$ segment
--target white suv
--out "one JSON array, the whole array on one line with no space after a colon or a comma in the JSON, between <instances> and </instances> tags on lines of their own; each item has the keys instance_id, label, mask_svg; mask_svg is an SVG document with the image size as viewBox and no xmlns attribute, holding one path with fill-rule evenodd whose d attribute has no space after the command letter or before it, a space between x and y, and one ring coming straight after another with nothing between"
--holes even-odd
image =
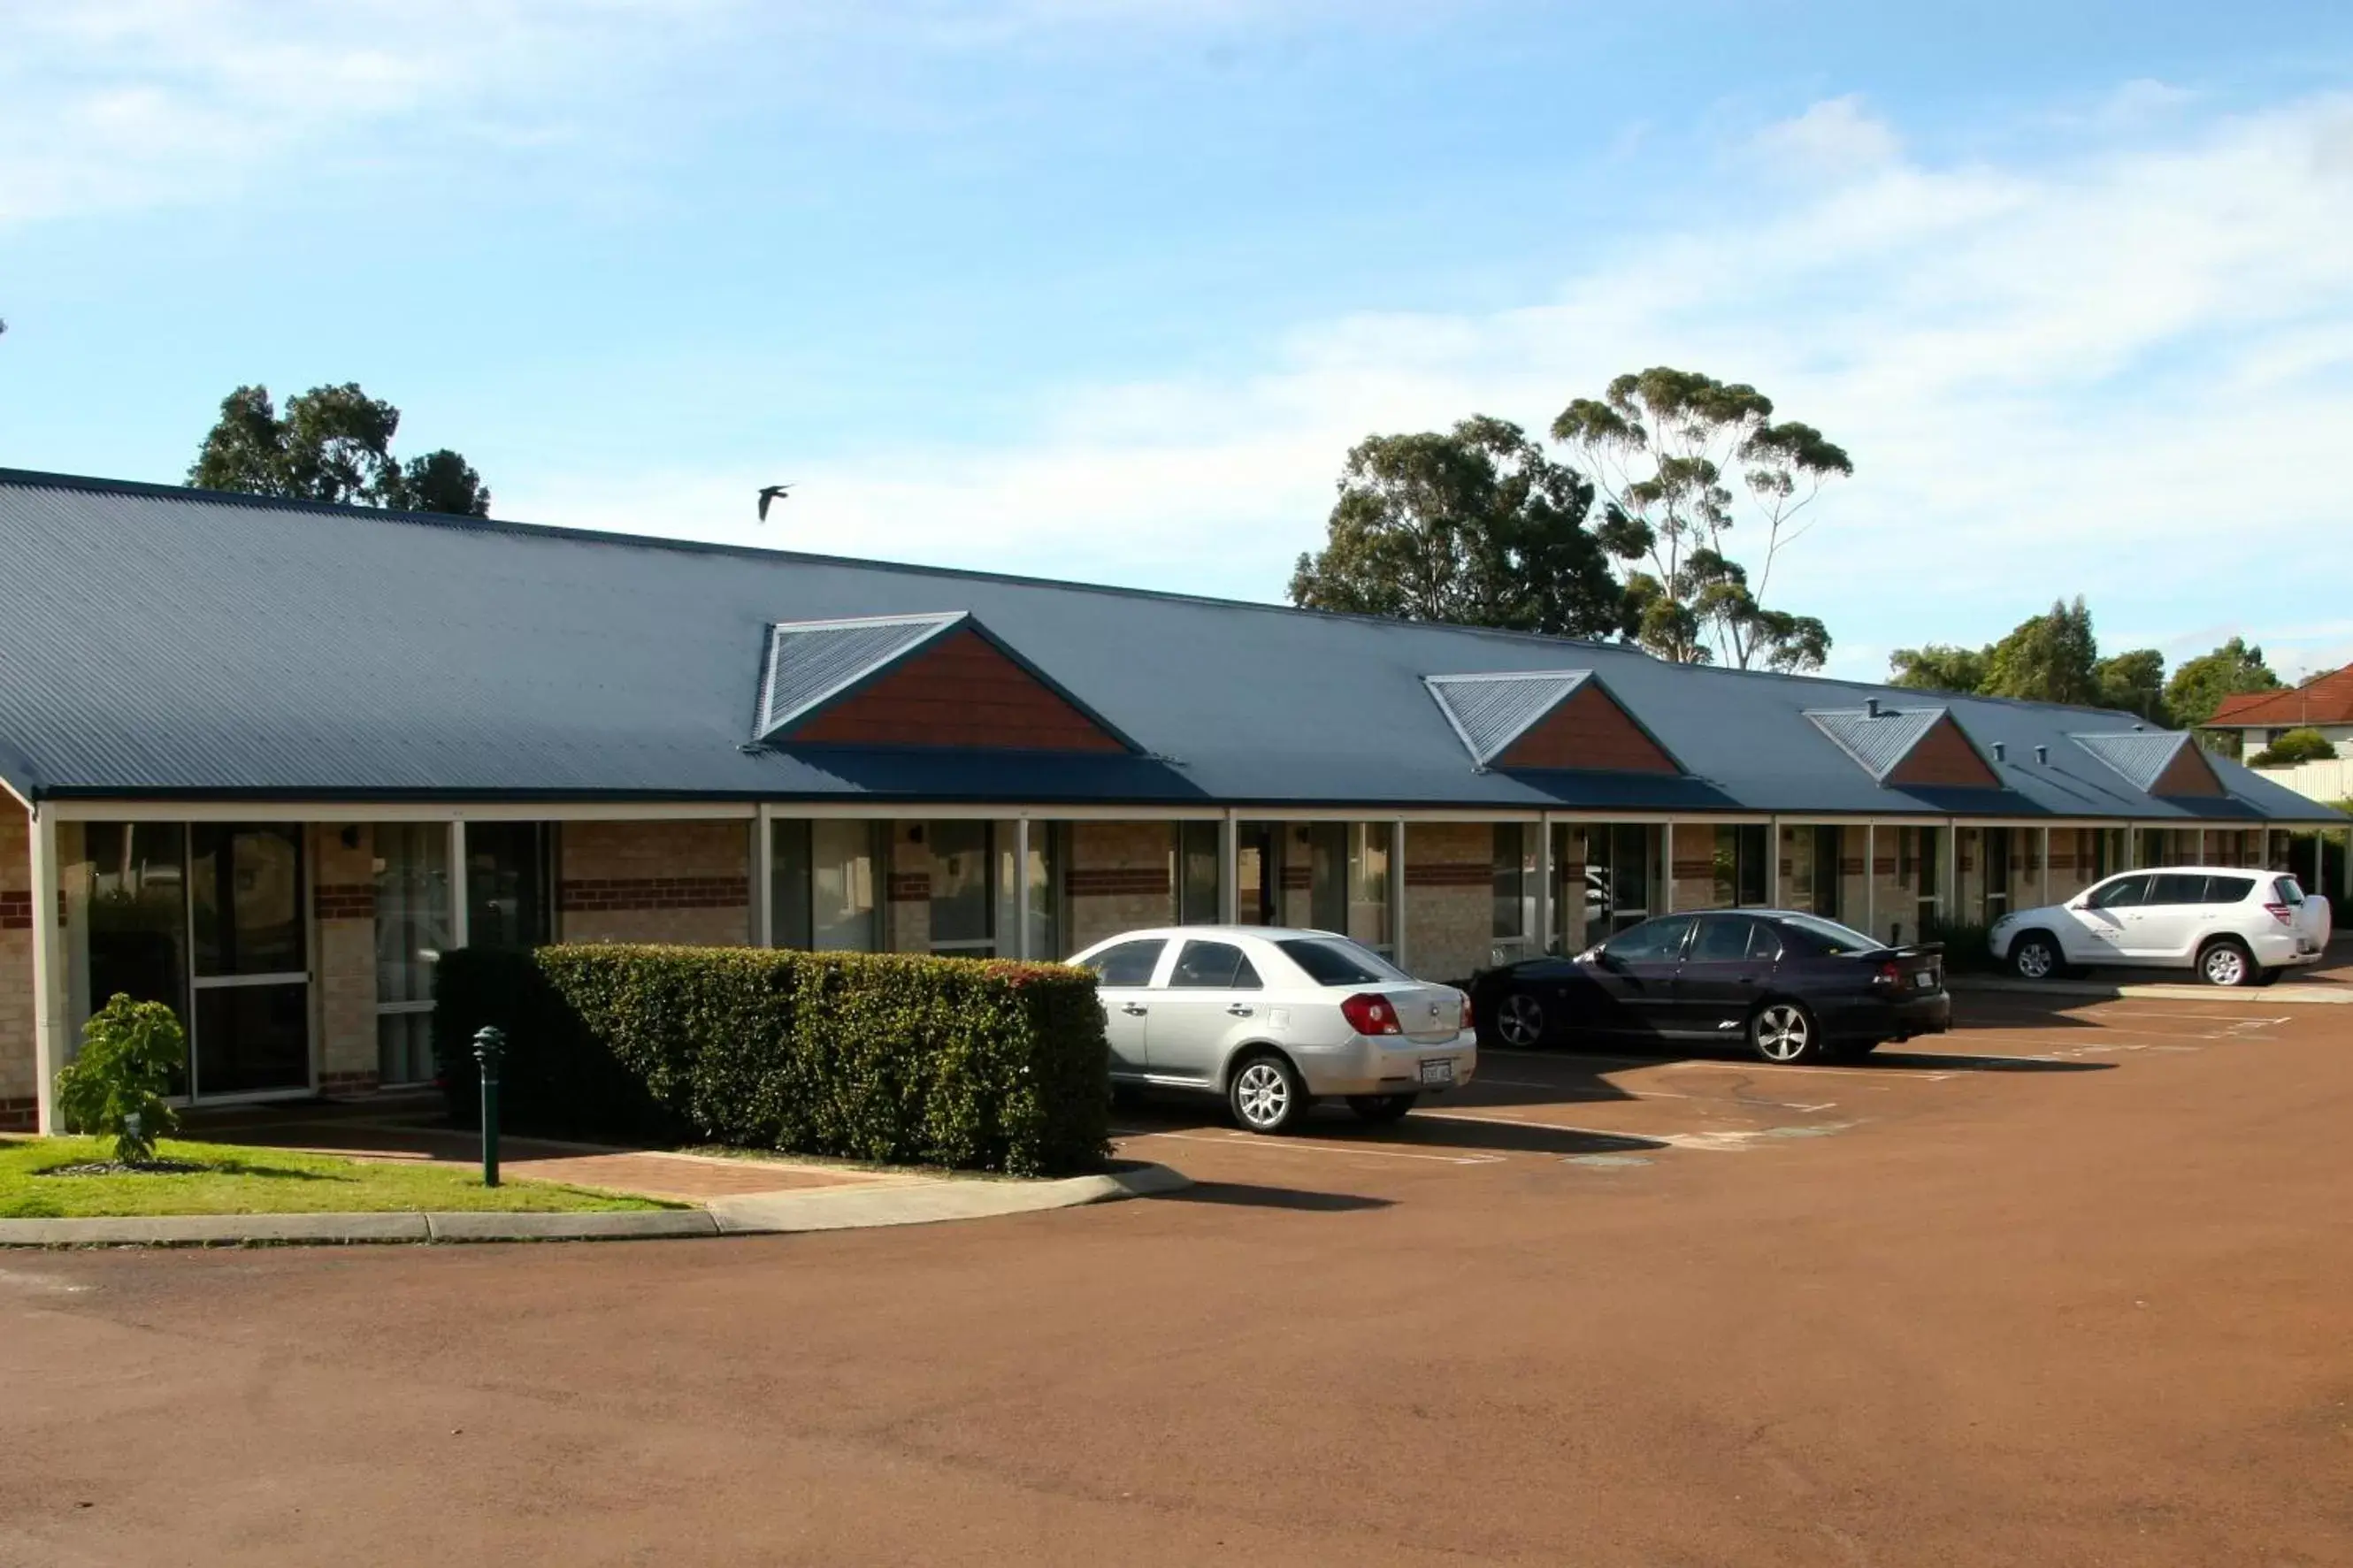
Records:
<instances>
[{"instance_id":1,"label":"white suv","mask_svg":"<svg viewBox=\"0 0 2353 1568\"><path fill-rule=\"evenodd\" d=\"M2207 984L2232 986L2269 984L2284 968L2317 963L2332 932L2327 900L2306 894L2293 875L2248 868L2182 867L2137 869L2104 879L2065 903L2004 915L1990 930L1992 954L2022 978L2044 980L2073 965L2132 965L2191 969Z\"/></svg>"}]
</instances>

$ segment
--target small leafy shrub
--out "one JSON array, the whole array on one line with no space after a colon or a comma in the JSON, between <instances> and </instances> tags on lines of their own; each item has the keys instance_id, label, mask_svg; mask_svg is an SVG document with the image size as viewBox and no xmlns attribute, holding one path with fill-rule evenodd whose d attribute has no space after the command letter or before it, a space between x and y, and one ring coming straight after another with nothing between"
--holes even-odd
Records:
<instances>
[{"instance_id":1,"label":"small leafy shrub","mask_svg":"<svg viewBox=\"0 0 2353 1568\"><path fill-rule=\"evenodd\" d=\"M591 944L508 953L471 949L446 954L437 970L436 1053L453 1120L469 1126L479 1117L479 1080L471 1037L485 1024L501 1026L509 1042L501 1077L501 1119L519 1131L673 1142L694 1138L746 1147L1036 1175L1089 1168L1102 1159L1107 1140L1108 1058L1092 976L1060 965L899 955Z\"/></svg>"},{"instance_id":2,"label":"small leafy shrub","mask_svg":"<svg viewBox=\"0 0 2353 1568\"><path fill-rule=\"evenodd\" d=\"M2290 766L2308 762L2328 760L2337 756L2335 745L2315 728L2295 728L2282 733L2268 745L2247 759L2249 765L2259 768Z\"/></svg>"},{"instance_id":3,"label":"small leafy shrub","mask_svg":"<svg viewBox=\"0 0 2353 1568\"><path fill-rule=\"evenodd\" d=\"M1990 928L1986 924L1957 921L1934 921L1925 940L1944 943L1943 966L1947 973L1991 973L2000 967L1992 957L1989 944Z\"/></svg>"},{"instance_id":4,"label":"small leafy shrub","mask_svg":"<svg viewBox=\"0 0 2353 1568\"><path fill-rule=\"evenodd\" d=\"M82 1045L76 1059L58 1073L58 1107L68 1126L74 1131L112 1140L115 1161L129 1166L153 1161L155 1140L177 1128L177 1116L164 1098L186 1058L185 1033L172 1009L158 1002L134 1002L128 994L118 993L84 1026Z\"/></svg>"}]
</instances>

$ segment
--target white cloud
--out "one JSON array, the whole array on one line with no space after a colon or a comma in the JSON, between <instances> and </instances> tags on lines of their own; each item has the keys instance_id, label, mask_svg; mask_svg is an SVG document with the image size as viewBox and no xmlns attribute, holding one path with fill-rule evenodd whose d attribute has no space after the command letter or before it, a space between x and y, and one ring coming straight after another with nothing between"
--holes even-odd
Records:
<instances>
[{"instance_id":1,"label":"white cloud","mask_svg":"<svg viewBox=\"0 0 2353 1568\"><path fill-rule=\"evenodd\" d=\"M2324 97L2244 117L2209 117L2168 141L2095 147L2033 167L1938 166L1894 156L1894 138L1849 134L1882 161L1826 171L1810 196L1760 225L1635 237L1619 258L1568 277L1555 298L1490 314L1419 313L1307 322L1268 352L1269 367L1251 376L1075 388L1030 439L1007 450L926 443L812 468L771 542L1276 598L1296 552L1317 543L1342 452L1371 430L1432 427L1476 409L1541 427L1567 399L1628 368L1669 362L1755 382L1854 453L1859 474L1820 503L1825 521L1781 566L1787 603L1822 614L1841 637L1837 668L1874 675L1897 643L1987 639L2059 595L2086 593L2113 645L2246 632L2289 666L2342 652L2353 627L2330 616L2345 562L2347 510L2332 459L2353 421L2353 175L2337 164L2353 105ZM746 538L754 472L642 484L600 477L576 489L509 482L517 514ZM1812 129L1866 122L1816 108Z\"/></svg>"},{"instance_id":2,"label":"white cloud","mask_svg":"<svg viewBox=\"0 0 2353 1568\"><path fill-rule=\"evenodd\" d=\"M1850 95L1816 102L1796 117L1770 126L1756 137L1751 151L1758 160L1778 170L1837 175L1880 168L1894 163L1903 152L1899 139L1888 123L1866 111L1859 96Z\"/></svg>"}]
</instances>

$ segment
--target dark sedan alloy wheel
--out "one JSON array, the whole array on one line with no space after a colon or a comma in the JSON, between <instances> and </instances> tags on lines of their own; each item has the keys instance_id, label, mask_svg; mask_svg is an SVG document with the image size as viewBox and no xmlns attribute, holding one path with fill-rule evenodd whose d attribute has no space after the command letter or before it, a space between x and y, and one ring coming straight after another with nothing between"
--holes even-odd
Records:
<instances>
[{"instance_id":1,"label":"dark sedan alloy wheel","mask_svg":"<svg viewBox=\"0 0 2353 1568\"><path fill-rule=\"evenodd\" d=\"M1504 994L1497 1005L1494 1024L1495 1034L1507 1046L1525 1048L1540 1045L1546 1037L1548 1021L1539 999L1525 992L1514 991Z\"/></svg>"},{"instance_id":2,"label":"dark sedan alloy wheel","mask_svg":"<svg viewBox=\"0 0 2353 1568\"><path fill-rule=\"evenodd\" d=\"M1778 1064L1794 1064L1810 1060L1819 1053L1818 1026L1807 1009L1795 1002L1780 1001L1767 1004L1758 1009L1750 1021L1749 1040L1755 1053L1767 1061Z\"/></svg>"}]
</instances>

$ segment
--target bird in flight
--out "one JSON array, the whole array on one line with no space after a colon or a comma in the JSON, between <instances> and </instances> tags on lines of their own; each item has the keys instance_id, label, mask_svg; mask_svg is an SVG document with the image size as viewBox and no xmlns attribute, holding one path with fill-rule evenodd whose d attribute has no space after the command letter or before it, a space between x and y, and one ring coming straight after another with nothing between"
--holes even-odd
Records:
<instances>
[{"instance_id":1,"label":"bird in flight","mask_svg":"<svg viewBox=\"0 0 2353 1568\"><path fill-rule=\"evenodd\" d=\"M786 483L763 487L758 490L757 508L758 520L764 522L766 519L772 503L779 500L787 498L791 484Z\"/></svg>"}]
</instances>

